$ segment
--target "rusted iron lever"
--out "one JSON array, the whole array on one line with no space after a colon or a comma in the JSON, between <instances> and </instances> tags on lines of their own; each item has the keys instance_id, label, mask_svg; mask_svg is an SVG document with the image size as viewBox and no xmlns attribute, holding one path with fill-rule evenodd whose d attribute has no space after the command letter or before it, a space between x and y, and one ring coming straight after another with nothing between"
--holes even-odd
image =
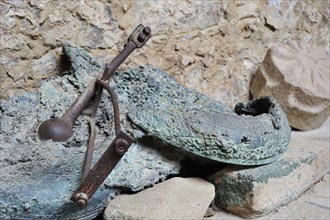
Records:
<instances>
[{"instance_id":1,"label":"rusted iron lever","mask_svg":"<svg viewBox=\"0 0 330 220\"><path fill-rule=\"evenodd\" d=\"M52 118L42 122L38 128L38 133L39 137L43 140L64 141L68 140L73 134L73 130L72 128L76 120L81 113L87 106L93 97L94 97L93 111L92 116L95 114L101 95L102 91L102 87L97 87L95 83L96 79L91 82L83 92L75 101L65 113L59 118ZM132 33L128 39L128 41L123 50L107 65L103 74L100 78L103 80L106 80L111 77L114 72L118 67L134 50L134 49L142 47L148 40L151 36L151 30L149 26L144 27L141 23Z\"/></svg>"},{"instance_id":2,"label":"rusted iron lever","mask_svg":"<svg viewBox=\"0 0 330 220\"><path fill-rule=\"evenodd\" d=\"M124 48L110 63L106 65L105 69L102 75L92 81L83 92L60 118L53 118L42 122L38 128L38 134L41 140L46 140L51 139L54 141L67 141L73 134L73 130L72 128L76 120L81 113L87 106L93 97L92 113L90 114L92 125L94 122L94 118L100 101L103 88L107 90L111 97L114 111L116 137L92 169L90 170L92 156L95 137L95 129L91 129L92 134L88 146L83 179L80 185L71 197L71 200L81 207L85 207L88 203L89 200L107 177L123 155L134 142L135 139L121 129L120 120L119 108L116 95L106 80L108 80L119 66L136 48L140 48L148 41L151 36L151 29L140 24L132 33L129 37L127 42Z\"/></svg>"},{"instance_id":3,"label":"rusted iron lever","mask_svg":"<svg viewBox=\"0 0 330 220\"><path fill-rule=\"evenodd\" d=\"M113 141L93 168L89 173L83 180L79 187L72 195L70 199L74 202L81 207L86 207L89 201L92 196L107 177L119 161L123 155L134 141L134 140L124 132L120 131L119 133Z\"/></svg>"},{"instance_id":4,"label":"rusted iron lever","mask_svg":"<svg viewBox=\"0 0 330 220\"><path fill-rule=\"evenodd\" d=\"M107 66L108 66L108 70L103 73L102 80L106 80L110 77L122 62L137 48L141 48L148 40L151 36L151 30L149 26L144 27L144 26L140 24L136 28L129 37L127 43L124 48Z\"/></svg>"},{"instance_id":5,"label":"rusted iron lever","mask_svg":"<svg viewBox=\"0 0 330 220\"><path fill-rule=\"evenodd\" d=\"M88 175L84 178L79 187L73 194L70 199L78 205L84 207L87 205L89 200L103 182L107 177L119 161L124 154L132 144L134 142L134 138L129 135L121 129L119 112L119 108L116 96L114 92L111 88L106 81L100 80L98 78L97 82L105 88L111 96L114 110L115 122L116 137L115 138L107 149L103 154L91 171L86 174Z\"/></svg>"},{"instance_id":6,"label":"rusted iron lever","mask_svg":"<svg viewBox=\"0 0 330 220\"><path fill-rule=\"evenodd\" d=\"M111 97L113 106L116 137L91 170L89 170L93 150L88 147L84 173L82 182L76 191L72 195L70 199L78 205L82 207L86 207L90 199L99 187L104 181L119 161L124 154L133 143L135 139L121 129L119 107L116 95L105 79L110 78L119 65L123 62L134 49L142 47L151 36L151 32L150 28L139 25L130 36L126 45L121 53L107 65L101 79L96 79L96 85L97 83L95 98L93 107L93 111L95 113L98 106L103 88L107 90ZM91 116L94 117L93 112Z\"/></svg>"}]
</instances>

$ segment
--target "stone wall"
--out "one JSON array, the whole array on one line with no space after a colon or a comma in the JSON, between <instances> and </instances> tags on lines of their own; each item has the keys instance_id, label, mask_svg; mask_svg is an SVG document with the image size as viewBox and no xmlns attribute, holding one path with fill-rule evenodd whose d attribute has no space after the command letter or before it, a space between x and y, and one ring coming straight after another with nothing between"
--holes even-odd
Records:
<instances>
[{"instance_id":1,"label":"stone wall","mask_svg":"<svg viewBox=\"0 0 330 220\"><path fill-rule=\"evenodd\" d=\"M64 74L65 64L61 59L62 43L73 43L86 49L104 62L109 62L123 46L126 38L139 22L150 26L154 36L143 49L133 53L121 70L142 65L151 65L165 70L180 82L230 106L239 100L248 100L250 79L270 47L281 42L286 42L293 39L324 47L329 51L329 0L298 0L282 1L278 0L206 1L191 0L181 1L160 0L156 1L130 0L125 1L115 0L110 1L74 0L70 1L42 0L9 0L0 2L0 28L1 42L0 77L0 97L4 98L11 94L25 90L35 90L41 81L55 75Z\"/></svg>"}]
</instances>

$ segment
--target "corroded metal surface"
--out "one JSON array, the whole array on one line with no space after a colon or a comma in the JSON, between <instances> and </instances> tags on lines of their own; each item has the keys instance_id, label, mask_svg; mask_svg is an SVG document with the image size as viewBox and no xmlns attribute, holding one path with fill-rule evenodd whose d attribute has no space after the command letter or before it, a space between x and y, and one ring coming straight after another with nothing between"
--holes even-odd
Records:
<instances>
[{"instance_id":1,"label":"corroded metal surface","mask_svg":"<svg viewBox=\"0 0 330 220\"><path fill-rule=\"evenodd\" d=\"M273 106L268 109L269 113L259 115L254 117L249 115L240 115L197 109L188 110L176 107L163 109L161 108L153 109L142 107L129 114L134 122L150 133L184 150L209 159L222 162L245 165L257 165L272 162L275 160L285 151L290 138L290 128L283 119L284 115L281 111L278 104L271 98L265 97ZM256 100L256 105L261 100Z\"/></svg>"},{"instance_id":2,"label":"corroded metal surface","mask_svg":"<svg viewBox=\"0 0 330 220\"><path fill-rule=\"evenodd\" d=\"M52 117L59 117L72 102L77 94L83 91L91 80L104 69L103 65L81 48L70 45L64 45L64 52L71 64L70 74L54 78L42 84L37 94L24 94L6 101L0 99L0 143L1 149L0 166L1 170L0 187L0 219L92 219L103 209L109 196L113 196L124 188L137 191L163 180L169 175L177 175L180 169L180 161L193 153L202 157L224 162L244 164L259 164L273 161L284 152L289 141L290 130L284 114L273 100L256 101L246 105L238 105L236 112L202 94L178 84L173 78L156 68L142 67L132 70L114 74L110 81L110 85L117 94L119 106L121 110L120 115L122 128L136 139L136 143L132 145L106 180L96 192L86 209L81 209L71 202L69 198L79 184L82 173L82 166L85 155L88 127L85 113L79 117L75 125L75 134L66 142L62 143L49 141L41 142L37 137L36 129L39 122ZM95 149L96 157L100 157L115 136L113 124L113 114L110 96L104 95L101 100L99 110L96 116L98 129L97 142L100 147ZM222 136L224 130L228 131L228 137ZM262 128L266 134L258 136ZM175 149L180 149L180 153Z\"/></svg>"},{"instance_id":3,"label":"corroded metal surface","mask_svg":"<svg viewBox=\"0 0 330 220\"><path fill-rule=\"evenodd\" d=\"M139 78L139 81L150 82L142 88L152 90L151 95L143 98L141 96L135 107L130 109L128 114L133 123L139 126L146 134L155 136L183 150L205 158L217 161L235 164L248 165L255 165L264 164L272 162L285 152L290 139L290 132L291 130L286 117L280 106L273 98L265 97L244 104L240 103L236 106L235 111L228 109L217 102L193 90L178 84L175 80L159 70L152 71L145 69L135 73L134 78Z\"/></svg>"},{"instance_id":4,"label":"corroded metal surface","mask_svg":"<svg viewBox=\"0 0 330 220\"><path fill-rule=\"evenodd\" d=\"M74 125L76 120L91 100L92 97L94 97L93 107L90 116L91 135L87 146L87 150L82 181L79 187L71 197L71 200L82 207L86 207L91 197L107 177L119 161L122 156L135 141L133 138L121 129L119 108L116 95L112 88L108 84L107 80L112 76L114 72L125 59L137 48L141 48L151 37L151 29L140 24L131 34L124 48L110 63L106 65L105 69L101 77L102 80L98 79L96 81L99 85L95 85L95 79L90 84L65 113L58 119L51 118L41 123L41 124L38 128L38 137L43 140L64 141L68 140L73 134L72 126ZM96 137L94 120L99 103L102 95L103 87L107 90L110 95L112 100L115 125L115 131L116 135L115 139L104 153L100 159L90 171L90 169L95 142ZM86 96L85 94L91 94Z\"/></svg>"}]
</instances>

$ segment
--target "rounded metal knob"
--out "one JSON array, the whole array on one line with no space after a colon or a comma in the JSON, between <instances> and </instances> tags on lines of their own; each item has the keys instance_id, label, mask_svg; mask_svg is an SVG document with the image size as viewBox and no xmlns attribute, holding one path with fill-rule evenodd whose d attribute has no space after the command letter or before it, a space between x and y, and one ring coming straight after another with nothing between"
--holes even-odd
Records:
<instances>
[{"instance_id":1,"label":"rounded metal knob","mask_svg":"<svg viewBox=\"0 0 330 220\"><path fill-rule=\"evenodd\" d=\"M52 140L58 142L65 141L69 139L73 134L73 130L70 124L66 121L60 118L58 119L50 119L43 122L39 125L38 130L38 134L41 140Z\"/></svg>"}]
</instances>

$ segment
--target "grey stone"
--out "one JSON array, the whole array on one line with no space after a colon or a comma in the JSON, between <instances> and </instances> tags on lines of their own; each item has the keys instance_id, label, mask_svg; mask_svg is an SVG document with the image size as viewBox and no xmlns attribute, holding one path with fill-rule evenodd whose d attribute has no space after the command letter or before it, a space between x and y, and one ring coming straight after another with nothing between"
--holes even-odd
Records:
<instances>
[{"instance_id":1,"label":"grey stone","mask_svg":"<svg viewBox=\"0 0 330 220\"><path fill-rule=\"evenodd\" d=\"M280 206L288 203L295 199L323 177L326 173L330 171L329 153L329 120L323 127L309 132L292 132L292 138L288 150L282 159L268 165L253 167L229 166L213 175L208 179L216 185L216 193L215 202L218 207L229 211L237 215L250 218L266 214L273 211Z\"/></svg>"},{"instance_id":2,"label":"grey stone","mask_svg":"<svg viewBox=\"0 0 330 220\"><path fill-rule=\"evenodd\" d=\"M205 180L198 178L173 178L133 195L127 195L123 194L117 197L109 203L104 213L104 220L121 219L202 219L207 209L214 197L214 186Z\"/></svg>"},{"instance_id":3,"label":"grey stone","mask_svg":"<svg viewBox=\"0 0 330 220\"><path fill-rule=\"evenodd\" d=\"M258 220L263 220L276 219L280 220L287 219L329 219L330 211L329 209L330 205L330 190L329 186L330 182L330 173L327 173L322 179L295 200L290 203L275 210L271 213L267 215L258 218ZM222 210L217 210L212 217L204 218L204 220L218 220L222 219L231 220L240 220L247 219L236 215L226 212Z\"/></svg>"},{"instance_id":4,"label":"grey stone","mask_svg":"<svg viewBox=\"0 0 330 220\"><path fill-rule=\"evenodd\" d=\"M112 30L118 26L115 24L115 20L111 11L110 6L110 5L103 2L95 1L88 1L90 2L86 2L86 4L80 4L78 9L78 13L81 17L82 19L87 21L88 23L103 29L108 30Z\"/></svg>"},{"instance_id":5,"label":"grey stone","mask_svg":"<svg viewBox=\"0 0 330 220\"><path fill-rule=\"evenodd\" d=\"M54 51L49 51L40 58L36 60L34 60L30 63L28 72L29 72L28 76L31 78L36 79L36 78L41 79L49 77L48 75L58 67L57 62L58 60Z\"/></svg>"},{"instance_id":6,"label":"grey stone","mask_svg":"<svg viewBox=\"0 0 330 220\"><path fill-rule=\"evenodd\" d=\"M165 180L169 174L176 175L174 174L179 174L181 166L180 162L183 158L182 154L176 150L162 142L156 139L146 141L144 140L135 144L130 149L130 154L125 154L123 159L119 161L118 165L114 169L107 180L106 184L114 188L121 188L128 189L132 191L140 191L147 187L152 186L156 183ZM129 177L135 177L133 178L127 178Z\"/></svg>"},{"instance_id":7,"label":"grey stone","mask_svg":"<svg viewBox=\"0 0 330 220\"><path fill-rule=\"evenodd\" d=\"M250 90L254 98L256 98L267 95L275 97L281 105L287 116L291 126L300 130L309 130L317 128L323 124L330 114L330 58L325 49L318 47L313 47L301 42L294 41L287 44L275 46L269 50L266 56L252 80Z\"/></svg>"}]
</instances>

